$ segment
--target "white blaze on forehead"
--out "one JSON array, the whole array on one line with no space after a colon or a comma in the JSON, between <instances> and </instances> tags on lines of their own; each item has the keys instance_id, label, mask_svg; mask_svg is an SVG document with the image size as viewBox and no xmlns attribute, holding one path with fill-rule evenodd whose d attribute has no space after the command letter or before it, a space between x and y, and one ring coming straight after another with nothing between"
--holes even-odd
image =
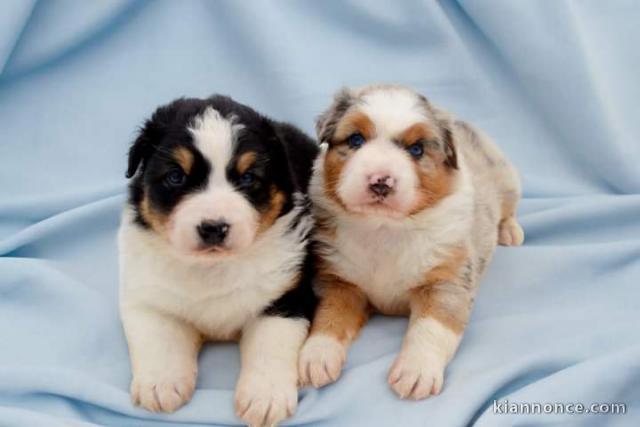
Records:
<instances>
[{"instance_id":1,"label":"white blaze on forehead","mask_svg":"<svg viewBox=\"0 0 640 427\"><path fill-rule=\"evenodd\" d=\"M212 167L206 188L191 194L179 203L172 216L170 223L170 242L183 253L192 253L201 249L202 244L197 227L204 221L213 221L222 220L228 223L230 228L224 243L224 248L232 251L245 249L253 242L258 225L258 214L250 202L227 181L226 172L227 166L232 158L238 133L244 127L234 122L234 116L225 117L209 106L203 113L195 118L189 129L193 137L195 146Z\"/></svg>"},{"instance_id":2,"label":"white blaze on forehead","mask_svg":"<svg viewBox=\"0 0 640 427\"><path fill-rule=\"evenodd\" d=\"M417 123L425 121L426 115L424 110L417 95L409 90L402 88L382 88L363 95L361 98L362 103L360 109L374 123L377 136L385 138L392 138L404 131L411 126Z\"/></svg>"},{"instance_id":3,"label":"white blaze on forehead","mask_svg":"<svg viewBox=\"0 0 640 427\"><path fill-rule=\"evenodd\" d=\"M212 167L212 174L208 182L218 184L226 182L226 166L232 157L234 144L237 133L241 130L243 126L239 124L234 124L232 116L228 118L223 117L220 113L211 107L208 107L203 113L195 118L192 125L189 129L193 136L196 147L210 163Z\"/></svg>"}]
</instances>

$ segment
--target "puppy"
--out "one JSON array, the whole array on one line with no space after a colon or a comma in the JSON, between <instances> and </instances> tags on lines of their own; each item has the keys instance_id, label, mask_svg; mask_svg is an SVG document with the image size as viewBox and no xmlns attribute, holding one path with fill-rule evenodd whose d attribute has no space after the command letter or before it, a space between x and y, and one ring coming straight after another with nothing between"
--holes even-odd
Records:
<instances>
[{"instance_id":1,"label":"puppy","mask_svg":"<svg viewBox=\"0 0 640 427\"><path fill-rule=\"evenodd\" d=\"M129 199L124 211L119 232L120 268L120 310L129 349L133 375L131 394L134 403L152 411L172 412L191 399L196 384L198 351L204 341L240 339L241 369L235 392L235 406L238 416L250 425L273 425L293 413L297 404L297 361L300 348L306 337L316 301L311 286L312 267L307 249L312 220L306 193L313 162L318 150L316 143L290 125L273 121L227 97L215 96L207 99L180 99L158 109L145 124L130 150L127 176L131 178Z\"/></svg>"},{"instance_id":2,"label":"puppy","mask_svg":"<svg viewBox=\"0 0 640 427\"><path fill-rule=\"evenodd\" d=\"M457 348L469 316L478 282L498 243L505 245L520 245L525 235L516 218L516 205L520 196L520 186L515 170L493 143L476 129L431 105L426 98L407 88L388 85L376 85L353 90L345 89L337 94L332 106L318 118L317 127L319 139L326 147L315 163L310 190L316 220L319 263L316 286L320 299L308 339L302 349L299 364L301 382L318 387L335 381L340 374L347 349L365 323L372 310L389 315L408 315L410 320L401 351L387 376L391 388L402 398L421 399L440 392L445 368Z\"/></svg>"}]
</instances>

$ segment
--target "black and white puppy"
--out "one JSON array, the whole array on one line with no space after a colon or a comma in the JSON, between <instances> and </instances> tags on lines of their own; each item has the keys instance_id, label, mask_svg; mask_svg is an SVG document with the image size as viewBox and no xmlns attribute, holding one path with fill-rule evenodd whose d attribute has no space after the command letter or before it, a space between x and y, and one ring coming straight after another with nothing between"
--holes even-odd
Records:
<instances>
[{"instance_id":1,"label":"black and white puppy","mask_svg":"<svg viewBox=\"0 0 640 427\"><path fill-rule=\"evenodd\" d=\"M311 286L313 268L308 251L308 234L312 226L306 195L312 165L318 149L314 141L292 126L271 120L227 97L214 96L207 99L180 99L159 108L145 124L130 150L127 176L131 179L129 200L125 208L119 233L120 269L120 311L128 343L133 374L131 393L133 402L152 411L174 411L189 400L195 390L198 352L203 341L240 339L241 370L236 389L235 404L238 416L250 425L272 425L291 415L297 406L297 360L299 350L306 336L315 301Z\"/></svg>"}]
</instances>

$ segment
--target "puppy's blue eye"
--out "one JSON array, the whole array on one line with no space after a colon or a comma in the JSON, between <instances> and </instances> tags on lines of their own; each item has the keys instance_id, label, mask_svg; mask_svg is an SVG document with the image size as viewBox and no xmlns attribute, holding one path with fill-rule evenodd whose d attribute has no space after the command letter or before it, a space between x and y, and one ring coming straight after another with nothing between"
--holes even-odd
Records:
<instances>
[{"instance_id":1,"label":"puppy's blue eye","mask_svg":"<svg viewBox=\"0 0 640 427\"><path fill-rule=\"evenodd\" d=\"M256 180L256 176L252 173L248 172L246 172L239 176L239 184L242 186L248 186L252 185L255 181Z\"/></svg>"},{"instance_id":2,"label":"puppy's blue eye","mask_svg":"<svg viewBox=\"0 0 640 427\"><path fill-rule=\"evenodd\" d=\"M181 185L185 183L186 177L182 170L175 169L168 172L165 177L165 182L170 186L176 187Z\"/></svg>"},{"instance_id":3,"label":"puppy's blue eye","mask_svg":"<svg viewBox=\"0 0 640 427\"><path fill-rule=\"evenodd\" d=\"M347 142L350 148L355 149L359 148L365 143L365 139L363 135L359 133L354 133L347 138Z\"/></svg>"},{"instance_id":4,"label":"puppy's blue eye","mask_svg":"<svg viewBox=\"0 0 640 427\"><path fill-rule=\"evenodd\" d=\"M422 143L418 142L413 144L408 147L407 146L407 151L415 158L419 158L423 155L424 151L424 147Z\"/></svg>"}]
</instances>

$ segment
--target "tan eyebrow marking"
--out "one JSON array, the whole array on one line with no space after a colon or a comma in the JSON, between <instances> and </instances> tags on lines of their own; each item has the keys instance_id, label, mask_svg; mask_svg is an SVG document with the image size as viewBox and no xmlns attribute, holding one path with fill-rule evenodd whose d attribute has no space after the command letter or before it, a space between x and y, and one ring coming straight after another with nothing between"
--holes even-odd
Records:
<instances>
[{"instance_id":1,"label":"tan eyebrow marking","mask_svg":"<svg viewBox=\"0 0 640 427\"><path fill-rule=\"evenodd\" d=\"M249 151L242 154L237 161L236 168L239 173L242 174L248 170L254 163L257 155L256 152Z\"/></svg>"},{"instance_id":2,"label":"tan eyebrow marking","mask_svg":"<svg viewBox=\"0 0 640 427\"><path fill-rule=\"evenodd\" d=\"M427 140L427 141L436 139L437 135L424 123L416 123L405 130L398 136L398 140L401 144L405 146L409 146L419 141L423 140Z\"/></svg>"},{"instance_id":3,"label":"tan eyebrow marking","mask_svg":"<svg viewBox=\"0 0 640 427\"><path fill-rule=\"evenodd\" d=\"M375 126L369 117L362 112L358 111L351 113L347 113L342 119L338 125L334 137L334 141L341 141L343 140L352 134L358 132L367 140L374 138L376 133Z\"/></svg>"},{"instance_id":4,"label":"tan eyebrow marking","mask_svg":"<svg viewBox=\"0 0 640 427\"><path fill-rule=\"evenodd\" d=\"M173 150L173 156L176 161L181 167L186 174L189 174L192 168L194 161L194 157L192 153L187 148L179 146Z\"/></svg>"}]
</instances>

